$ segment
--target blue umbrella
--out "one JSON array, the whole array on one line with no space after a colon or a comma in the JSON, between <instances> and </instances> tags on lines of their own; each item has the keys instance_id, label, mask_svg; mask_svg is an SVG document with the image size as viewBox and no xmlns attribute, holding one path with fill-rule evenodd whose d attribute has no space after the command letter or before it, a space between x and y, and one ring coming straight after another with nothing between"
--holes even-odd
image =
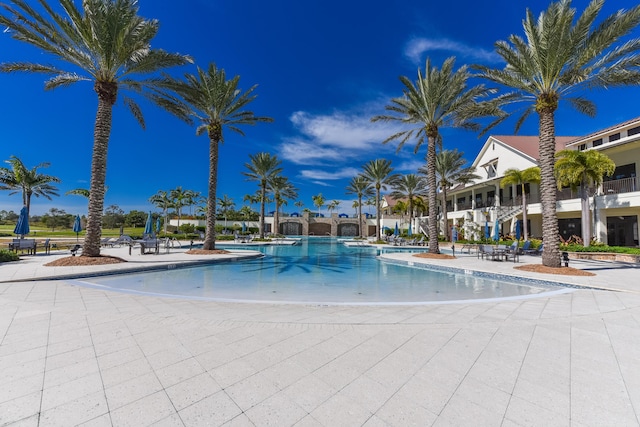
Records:
<instances>
[{"instance_id":1,"label":"blue umbrella","mask_svg":"<svg viewBox=\"0 0 640 427\"><path fill-rule=\"evenodd\" d=\"M408 236L411 236L412 234L412 224L410 223L409 222L408 233L407 232Z\"/></svg>"},{"instance_id":2,"label":"blue umbrella","mask_svg":"<svg viewBox=\"0 0 640 427\"><path fill-rule=\"evenodd\" d=\"M145 235L149 235L153 234L152 221L152 217L151 212L150 210L146 221L144 233Z\"/></svg>"},{"instance_id":3,"label":"blue umbrella","mask_svg":"<svg viewBox=\"0 0 640 427\"><path fill-rule=\"evenodd\" d=\"M458 231L455 225L452 227L451 238L452 243L455 243L458 239Z\"/></svg>"},{"instance_id":4,"label":"blue umbrella","mask_svg":"<svg viewBox=\"0 0 640 427\"><path fill-rule=\"evenodd\" d=\"M520 240L522 232L521 227L522 229L522 220L517 220L515 230L516 240Z\"/></svg>"},{"instance_id":5,"label":"blue umbrella","mask_svg":"<svg viewBox=\"0 0 640 427\"><path fill-rule=\"evenodd\" d=\"M488 221L485 221L485 226L484 230L485 238L489 240L490 234L489 228Z\"/></svg>"},{"instance_id":6,"label":"blue umbrella","mask_svg":"<svg viewBox=\"0 0 640 427\"><path fill-rule=\"evenodd\" d=\"M399 235L398 222L396 222L395 226L394 235L397 235L395 236Z\"/></svg>"},{"instance_id":7,"label":"blue umbrella","mask_svg":"<svg viewBox=\"0 0 640 427\"><path fill-rule=\"evenodd\" d=\"M243 220L242 225L242 233L245 233L247 228L246 225L246 224Z\"/></svg>"},{"instance_id":8,"label":"blue umbrella","mask_svg":"<svg viewBox=\"0 0 640 427\"><path fill-rule=\"evenodd\" d=\"M77 237L77 242L78 240L78 233L82 231L81 220L79 215L76 215L73 226L73 232L75 232Z\"/></svg>"},{"instance_id":9,"label":"blue umbrella","mask_svg":"<svg viewBox=\"0 0 640 427\"><path fill-rule=\"evenodd\" d=\"M494 225L494 229L493 240L498 241L500 237L499 222L500 221L496 220Z\"/></svg>"},{"instance_id":10,"label":"blue umbrella","mask_svg":"<svg viewBox=\"0 0 640 427\"><path fill-rule=\"evenodd\" d=\"M24 207L21 209L17 224L14 230L14 234L20 235L22 238L30 232L29 221L28 214L26 206L22 206Z\"/></svg>"},{"instance_id":11,"label":"blue umbrella","mask_svg":"<svg viewBox=\"0 0 640 427\"><path fill-rule=\"evenodd\" d=\"M160 234L161 225L161 221L160 217L158 217L156 223L156 233Z\"/></svg>"}]
</instances>

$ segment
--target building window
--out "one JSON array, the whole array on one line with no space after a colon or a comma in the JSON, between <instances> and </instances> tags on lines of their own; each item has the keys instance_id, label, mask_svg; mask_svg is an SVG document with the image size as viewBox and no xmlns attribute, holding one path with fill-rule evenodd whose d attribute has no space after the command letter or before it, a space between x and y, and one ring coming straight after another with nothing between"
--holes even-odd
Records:
<instances>
[{"instance_id":1,"label":"building window","mask_svg":"<svg viewBox=\"0 0 640 427\"><path fill-rule=\"evenodd\" d=\"M627 133L629 137L630 136L635 135L640 133L640 126L639 126L629 129Z\"/></svg>"},{"instance_id":2,"label":"building window","mask_svg":"<svg viewBox=\"0 0 640 427\"><path fill-rule=\"evenodd\" d=\"M487 170L487 178L493 178L497 176L497 163L498 162L487 165L486 172Z\"/></svg>"},{"instance_id":3,"label":"building window","mask_svg":"<svg viewBox=\"0 0 640 427\"><path fill-rule=\"evenodd\" d=\"M615 141L620 139L620 133L615 133L617 134L610 135L609 138L609 142ZM594 142L594 147L595 145L595 140Z\"/></svg>"},{"instance_id":4,"label":"building window","mask_svg":"<svg viewBox=\"0 0 640 427\"><path fill-rule=\"evenodd\" d=\"M600 139L594 140L592 144L594 146L592 147L596 147L599 146L603 144L603 141L601 137ZM618 137L619 139L619 135L618 133Z\"/></svg>"},{"instance_id":5,"label":"building window","mask_svg":"<svg viewBox=\"0 0 640 427\"><path fill-rule=\"evenodd\" d=\"M581 144L579 147L579 151L583 151L586 150L586 144Z\"/></svg>"}]
</instances>

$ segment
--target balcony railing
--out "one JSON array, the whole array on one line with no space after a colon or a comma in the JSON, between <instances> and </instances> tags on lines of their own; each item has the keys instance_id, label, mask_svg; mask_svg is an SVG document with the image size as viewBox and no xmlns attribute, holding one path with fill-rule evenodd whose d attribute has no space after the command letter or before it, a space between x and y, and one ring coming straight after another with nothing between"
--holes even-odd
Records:
<instances>
[{"instance_id":1,"label":"balcony railing","mask_svg":"<svg viewBox=\"0 0 640 427\"><path fill-rule=\"evenodd\" d=\"M604 195L625 193L637 191L640 188L638 180L638 177L631 177L603 182L602 187L603 193Z\"/></svg>"}]
</instances>

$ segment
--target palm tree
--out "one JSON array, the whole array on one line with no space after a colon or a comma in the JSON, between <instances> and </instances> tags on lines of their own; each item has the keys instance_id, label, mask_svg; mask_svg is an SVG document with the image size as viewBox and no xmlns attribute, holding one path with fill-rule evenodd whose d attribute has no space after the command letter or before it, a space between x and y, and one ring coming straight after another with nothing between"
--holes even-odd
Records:
<instances>
[{"instance_id":1,"label":"palm tree","mask_svg":"<svg viewBox=\"0 0 640 427\"><path fill-rule=\"evenodd\" d=\"M482 85L467 88L467 82L471 76L466 65L454 71L455 58L451 57L445 60L440 70L431 64L431 60L427 58L424 75L418 69L418 78L415 84L407 77L401 76L400 79L404 86L402 97L392 99L386 110L392 114L373 117L371 121L396 121L406 124L413 124L417 127L397 132L382 142L385 143L399 139L398 151L411 138L416 137L415 154L427 138L427 177L429 216L429 253L439 253L436 202L437 195L436 170L436 143L441 139L440 128L449 127L473 130L479 130L481 126L472 119L489 116L500 116L500 110L495 102L478 102L493 92Z\"/></svg>"},{"instance_id":2,"label":"palm tree","mask_svg":"<svg viewBox=\"0 0 640 427\"><path fill-rule=\"evenodd\" d=\"M250 159L250 163L244 163L249 172L241 172L246 176L248 181L257 181L259 185L260 197L260 219L259 228L260 238L264 239L265 234L264 232L265 226L264 224L267 187L268 183L274 176L278 176L282 171L281 162L276 156L265 152L254 155L249 155Z\"/></svg>"},{"instance_id":3,"label":"palm tree","mask_svg":"<svg viewBox=\"0 0 640 427\"><path fill-rule=\"evenodd\" d=\"M148 199L152 204L161 209L163 213L163 222L164 226L163 229L165 236L167 233L167 217L168 211L173 205L172 198L166 191L160 190L155 194Z\"/></svg>"},{"instance_id":4,"label":"palm tree","mask_svg":"<svg viewBox=\"0 0 640 427\"><path fill-rule=\"evenodd\" d=\"M560 267L559 237L556 207L556 180L554 175L555 153L555 113L561 100L565 100L579 112L592 116L596 113L595 105L583 96L597 89L619 86L640 84L640 74L637 70L640 39L622 40L640 24L640 4L627 11L622 10L604 19L597 18L605 0L592 0L580 17L576 19L576 10L571 7L571 0L562 0L553 3L536 19L529 9L523 23L526 39L512 34L507 41L498 41L495 45L497 53L507 62L505 69L493 69L483 66L476 66L480 76L509 88L512 91L500 97L503 102L526 102L528 106L516 124L516 132L526 118L535 112L539 120L539 165L541 169L541 199L544 248L542 261L545 266Z\"/></svg>"},{"instance_id":5,"label":"palm tree","mask_svg":"<svg viewBox=\"0 0 640 427\"><path fill-rule=\"evenodd\" d=\"M322 207L324 206L326 200L322 194L323 193L320 193L317 195L312 196L313 203L318 209L318 216L322 215L321 214L320 212Z\"/></svg>"},{"instance_id":6,"label":"palm tree","mask_svg":"<svg viewBox=\"0 0 640 427\"><path fill-rule=\"evenodd\" d=\"M31 196L44 197L51 201L53 196L59 196L57 188L50 183L60 183L59 178L49 175L38 173L38 168L45 168L51 165L45 162L28 169L20 159L12 155L9 160L5 161L11 166L8 168L4 167L0 167L0 190L9 190L11 195L21 192L23 204L27 209L28 215L30 211Z\"/></svg>"},{"instance_id":7,"label":"palm tree","mask_svg":"<svg viewBox=\"0 0 640 427\"><path fill-rule=\"evenodd\" d=\"M585 151L569 150L563 150L556 153L557 161L555 165L555 173L559 188L570 185L572 189L580 188L582 214L581 215L581 224L583 244L586 247L590 245L591 239L591 223L588 188L590 184L600 185L605 175L609 176L613 174L615 170L615 163L606 155L598 151L592 150Z\"/></svg>"},{"instance_id":8,"label":"palm tree","mask_svg":"<svg viewBox=\"0 0 640 427\"><path fill-rule=\"evenodd\" d=\"M227 220L227 213L235 207L235 203L234 203L232 198L225 194L222 198L218 198L217 202L221 212L225 220L225 228L226 230Z\"/></svg>"},{"instance_id":9,"label":"palm tree","mask_svg":"<svg viewBox=\"0 0 640 427\"><path fill-rule=\"evenodd\" d=\"M463 157L464 153L456 150L442 150L436 154L436 182L441 193L442 215L444 227L444 234L447 240L449 240L448 212L446 202L448 190L458 184L467 184L472 181L481 178L475 172L474 168L464 166L466 162ZM419 172L426 173L426 168L422 167Z\"/></svg>"},{"instance_id":10,"label":"palm tree","mask_svg":"<svg viewBox=\"0 0 640 427\"><path fill-rule=\"evenodd\" d=\"M381 190L386 190L387 186L391 186L395 185L397 179L397 175L392 175L393 169L391 166L391 161L386 159L378 159L370 161L363 166L363 171L362 175L371 185L375 189L376 211L376 239L381 239L380 214L380 210Z\"/></svg>"},{"instance_id":11,"label":"palm tree","mask_svg":"<svg viewBox=\"0 0 640 427\"><path fill-rule=\"evenodd\" d=\"M272 122L272 118L255 116L253 112L245 110L246 106L257 98L253 93L257 85L244 92L238 86L240 77L236 76L228 80L224 69L218 69L215 64L211 63L206 71L197 67L197 75L185 74L184 81L168 78L163 87L177 93L185 103L184 107L186 115L195 118L199 125L195 134L199 136L206 132L209 138L209 170L206 230L203 250L215 250L216 192L217 188L219 153L219 146L224 140L223 130L227 129L244 136L240 126L249 125L254 125L259 122ZM170 98L166 98L170 105L177 100Z\"/></svg>"},{"instance_id":12,"label":"palm tree","mask_svg":"<svg viewBox=\"0 0 640 427\"><path fill-rule=\"evenodd\" d=\"M154 101L157 97L159 77L141 78L163 69L191 62L189 57L151 48L151 41L158 33L159 23L155 20L146 20L138 16L137 0L83 0L79 10L74 0L59 0L65 15L57 13L43 0L37 0L45 11L41 14L24 0L11 0L12 5L2 4L4 12L0 13L0 24L11 32L13 38L29 44L72 66L68 71L55 66L23 62L4 63L0 65L0 72L37 72L52 76L45 84L45 89L53 89L84 81L92 82L98 98L97 112L95 121L88 216L82 256L96 257L100 255L100 246L108 145L112 124L112 110L117 98L119 91L129 89ZM133 99L123 96L124 103L144 128L144 121L140 107ZM166 104L170 111L179 112Z\"/></svg>"},{"instance_id":13,"label":"palm tree","mask_svg":"<svg viewBox=\"0 0 640 427\"><path fill-rule=\"evenodd\" d=\"M295 202L294 205L295 206L299 209L302 209L304 206L304 202L300 200L299 200Z\"/></svg>"},{"instance_id":14,"label":"palm tree","mask_svg":"<svg viewBox=\"0 0 640 427\"><path fill-rule=\"evenodd\" d=\"M283 204L287 204L287 199L293 199L298 197L298 191L286 177L282 176L273 176L268 183L268 189L273 194L275 202L274 225L274 232L279 234L279 212L280 208Z\"/></svg>"},{"instance_id":15,"label":"palm tree","mask_svg":"<svg viewBox=\"0 0 640 427\"><path fill-rule=\"evenodd\" d=\"M337 210L340 204L340 201L336 200L332 200L327 206L327 208L330 213L330 214L335 210Z\"/></svg>"},{"instance_id":16,"label":"palm tree","mask_svg":"<svg viewBox=\"0 0 640 427\"><path fill-rule=\"evenodd\" d=\"M175 209L178 219L177 227L180 228L180 223L182 212L182 208L188 205L190 199L191 199L193 191L191 190L183 190L182 186L179 186L174 189L170 190L169 195L171 202L171 207Z\"/></svg>"},{"instance_id":17,"label":"palm tree","mask_svg":"<svg viewBox=\"0 0 640 427\"><path fill-rule=\"evenodd\" d=\"M524 241L528 240L527 209L527 202L525 188L525 183L540 183L540 168L536 166L523 170L519 170L515 168L505 169L504 176L500 182L500 186L503 188L509 185L520 185L522 194L523 224L523 231Z\"/></svg>"},{"instance_id":18,"label":"palm tree","mask_svg":"<svg viewBox=\"0 0 640 427\"><path fill-rule=\"evenodd\" d=\"M353 177L346 188L346 194L355 194L357 198L358 217L360 234L361 237L365 237L365 233L364 228L362 222L362 207L363 203L362 199L366 197L367 199L374 195L374 189L371 185L370 181L362 175L358 175Z\"/></svg>"},{"instance_id":19,"label":"palm tree","mask_svg":"<svg viewBox=\"0 0 640 427\"><path fill-rule=\"evenodd\" d=\"M414 211L415 198L424 193L426 189L426 183L424 178L415 174L408 174L406 175L401 175L395 184L391 196L397 199L407 198L407 207L409 214L409 223L412 223Z\"/></svg>"}]
</instances>

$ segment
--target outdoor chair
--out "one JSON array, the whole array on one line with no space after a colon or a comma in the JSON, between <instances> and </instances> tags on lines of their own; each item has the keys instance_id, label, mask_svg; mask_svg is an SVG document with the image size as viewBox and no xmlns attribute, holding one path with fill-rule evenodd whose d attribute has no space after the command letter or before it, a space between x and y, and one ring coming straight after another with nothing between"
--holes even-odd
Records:
<instances>
[{"instance_id":1,"label":"outdoor chair","mask_svg":"<svg viewBox=\"0 0 640 427\"><path fill-rule=\"evenodd\" d=\"M519 250L520 255L521 254L525 254L528 251L530 250L531 242L532 241L526 240L523 245Z\"/></svg>"},{"instance_id":2,"label":"outdoor chair","mask_svg":"<svg viewBox=\"0 0 640 427\"><path fill-rule=\"evenodd\" d=\"M531 255L539 255L542 253L544 244L542 244L538 247L533 249L529 249L525 251L522 251L526 254Z\"/></svg>"}]
</instances>

